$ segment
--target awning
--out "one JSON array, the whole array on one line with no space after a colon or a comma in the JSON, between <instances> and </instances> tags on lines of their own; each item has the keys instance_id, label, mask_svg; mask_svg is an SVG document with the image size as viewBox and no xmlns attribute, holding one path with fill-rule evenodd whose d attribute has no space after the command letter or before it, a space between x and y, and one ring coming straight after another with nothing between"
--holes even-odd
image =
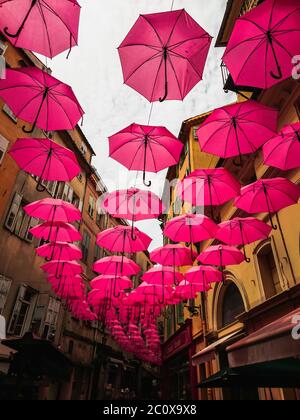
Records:
<instances>
[{"instance_id":1,"label":"awning","mask_svg":"<svg viewBox=\"0 0 300 420\"><path fill-rule=\"evenodd\" d=\"M240 329L239 330L224 337L213 343L192 357L192 362L194 367L198 365L212 360L215 359L218 348L222 346L223 345L229 345L231 340L239 335L244 330Z\"/></svg>"},{"instance_id":2,"label":"awning","mask_svg":"<svg viewBox=\"0 0 300 420\"><path fill-rule=\"evenodd\" d=\"M294 311L237 342L227 348L229 359L229 363L232 368L272 361L300 357L300 340L293 337L293 331L295 328L299 330L295 322L297 316L300 317L300 307ZM300 323L298 318L298 324Z\"/></svg>"},{"instance_id":3,"label":"awning","mask_svg":"<svg viewBox=\"0 0 300 420\"><path fill-rule=\"evenodd\" d=\"M297 359L289 359L285 360L277 361L232 369L230 368L224 370L212 376L198 385L199 388L233 388L237 387L250 388L300 388L300 361Z\"/></svg>"}]
</instances>

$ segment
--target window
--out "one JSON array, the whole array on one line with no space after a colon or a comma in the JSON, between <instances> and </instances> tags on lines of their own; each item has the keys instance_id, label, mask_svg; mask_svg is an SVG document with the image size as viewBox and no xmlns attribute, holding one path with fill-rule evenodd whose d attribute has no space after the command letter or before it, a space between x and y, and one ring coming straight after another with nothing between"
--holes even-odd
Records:
<instances>
[{"instance_id":1,"label":"window","mask_svg":"<svg viewBox=\"0 0 300 420\"><path fill-rule=\"evenodd\" d=\"M9 142L3 137L0 134L0 166L3 160L8 147Z\"/></svg>"},{"instance_id":2,"label":"window","mask_svg":"<svg viewBox=\"0 0 300 420\"><path fill-rule=\"evenodd\" d=\"M66 184L65 183L64 188L62 195L62 200L68 202L68 203L72 203L73 199L74 191L72 187L70 185Z\"/></svg>"},{"instance_id":3,"label":"window","mask_svg":"<svg viewBox=\"0 0 300 420\"><path fill-rule=\"evenodd\" d=\"M180 167L182 167L185 162L186 159L189 155L189 143L187 140L184 146L184 149L181 156L180 163Z\"/></svg>"},{"instance_id":4,"label":"window","mask_svg":"<svg viewBox=\"0 0 300 420\"><path fill-rule=\"evenodd\" d=\"M20 336L24 335L28 330L31 324L37 296L37 291L25 285L21 285L18 293L14 309L11 318L9 326L8 333L13 335Z\"/></svg>"},{"instance_id":5,"label":"window","mask_svg":"<svg viewBox=\"0 0 300 420\"><path fill-rule=\"evenodd\" d=\"M92 196L89 197L88 213L91 218L95 217L94 216L95 206L95 198Z\"/></svg>"},{"instance_id":6,"label":"window","mask_svg":"<svg viewBox=\"0 0 300 420\"><path fill-rule=\"evenodd\" d=\"M239 290L237 286L232 282L227 286L223 296L222 309L222 328L223 328L236 322L237 316L245 312L245 308L243 300Z\"/></svg>"},{"instance_id":7,"label":"window","mask_svg":"<svg viewBox=\"0 0 300 420\"><path fill-rule=\"evenodd\" d=\"M3 112L16 124L18 121L17 117L15 115L9 107L8 105L4 104L3 108Z\"/></svg>"},{"instance_id":8,"label":"window","mask_svg":"<svg viewBox=\"0 0 300 420\"><path fill-rule=\"evenodd\" d=\"M193 137L195 141L198 141L198 137L197 132L199 129L198 125L197 127L193 127Z\"/></svg>"},{"instance_id":9,"label":"window","mask_svg":"<svg viewBox=\"0 0 300 420\"><path fill-rule=\"evenodd\" d=\"M60 313L61 303L57 300L52 297L50 297L46 315L45 320L43 336L43 338L52 341L54 341L56 332L59 314Z\"/></svg>"},{"instance_id":10,"label":"window","mask_svg":"<svg viewBox=\"0 0 300 420\"><path fill-rule=\"evenodd\" d=\"M86 147L85 143L81 143L80 149L81 153L85 156L87 152L87 145Z\"/></svg>"},{"instance_id":11,"label":"window","mask_svg":"<svg viewBox=\"0 0 300 420\"><path fill-rule=\"evenodd\" d=\"M83 261L86 263L88 259L89 250L91 238L89 234L85 231L84 230L83 237L82 245Z\"/></svg>"},{"instance_id":12,"label":"window","mask_svg":"<svg viewBox=\"0 0 300 420\"><path fill-rule=\"evenodd\" d=\"M4 276L0 275L0 315L3 312L5 305L10 289L12 282L12 280Z\"/></svg>"},{"instance_id":13,"label":"window","mask_svg":"<svg viewBox=\"0 0 300 420\"><path fill-rule=\"evenodd\" d=\"M268 299L276 295L282 291L281 283L280 282L280 277L277 268L275 260L271 243L268 243L258 252L257 257L260 274L266 298Z\"/></svg>"},{"instance_id":14,"label":"window","mask_svg":"<svg viewBox=\"0 0 300 420\"><path fill-rule=\"evenodd\" d=\"M97 245L95 245L94 252L94 262L95 262L102 258L103 253L103 249L101 248Z\"/></svg>"},{"instance_id":15,"label":"window","mask_svg":"<svg viewBox=\"0 0 300 420\"><path fill-rule=\"evenodd\" d=\"M72 204L79 209L81 209L81 201L79 197L76 193L73 192Z\"/></svg>"},{"instance_id":16,"label":"window","mask_svg":"<svg viewBox=\"0 0 300 420\"><path fill-rule=\"evenodd\" d=\"M23 201L21 194L16 193L12 203L6 219L5 226L13 233L17 236L29 242L33 242L33 236L29 232L30 229L35 226L39 223L38 219L31 218L24 212L23 208L27 203Z\"/></svg>"},{"instance_id":17,"label":"window","mask_svg":"<svg viewBox=\"0 0 300 420\"><path fill-rule=\"evenodd\" d=\"M182 324L184 323L184 305L183 303L176 305L177 319L177 324L181 325Z\"/></svg>"}]
</instances>

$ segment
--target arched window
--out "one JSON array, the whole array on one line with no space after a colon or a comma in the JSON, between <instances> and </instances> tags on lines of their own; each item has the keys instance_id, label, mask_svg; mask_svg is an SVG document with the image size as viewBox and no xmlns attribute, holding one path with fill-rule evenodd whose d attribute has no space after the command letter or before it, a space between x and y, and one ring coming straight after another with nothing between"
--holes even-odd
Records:
<instances>
[{"instance_id":1,"label":"arched window","mask_svg":"<svg viewBox=\"0 0 300 420\"><path fill-rule=\"evenodd\" d=\"M237 320L237 316L245 312L245 307L243 299L238 288L232 281L226 288L224 292L222 303L222 314L221 327L224 328L229 325L233 324Z\"/></svg>"},{"instance_id":2,"label":"arched window","mask_svg":"<svg viewBox=\"0 0 300 420\"><path fill-rule=\"evenodd\" d=\"M260 249L257 254L258 265L263 286L266 298L268 299L276 295L282 291L281 283L280 282L280 277L277 268L276 262L275 260L271 243L269 242Z\"/></svg>"}]
</instances>

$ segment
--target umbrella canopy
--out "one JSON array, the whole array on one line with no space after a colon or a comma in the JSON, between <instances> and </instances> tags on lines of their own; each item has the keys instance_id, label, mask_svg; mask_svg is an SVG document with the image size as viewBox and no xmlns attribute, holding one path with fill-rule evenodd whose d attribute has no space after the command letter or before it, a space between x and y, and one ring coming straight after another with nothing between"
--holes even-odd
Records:
<instances>
[{"instance_id":1,"label":"umbrella canopy","mask_svg":"<svg viewBox=\"0 0 300 420\"><path fill-rule=\"evenodd\" d=\"M208 285L212 283L218 283L222 282L222 274L218 270L213 267L207 266L197 266L192 268L187 272L185 276L187 281L192 284L196 283L206 285Z\"/></svg>"},{"instance_id":2,"label":"umbrella canopy","mask_svg":"<svg viewBox=\"0 0 300 420\"><path fill-rule=\"evenodd\" d=\"M219 228L211 219L203 215L199 215L189 214L185 215L179 216L171 220L167 223L164 231L164 235L170 239L175 242L181 242L196 243L204 241L210 239L215 238Z\"/></svg>"},{"instance_id":3,"label":"umbrella canopy","mask_svg":"<svg viewBox=\"0 0 300 420\"><path fill-rule=\"evenodd\" d=\"M127 226L117 226L117 227L106 230L100 233L97 238L97 245L106 249L112 252L119 252L132 254L133 253L140 252L144 251L148 249L152 241L150 237L136 228L134 228L134 237L132 237L132 228Z\"/></svg>"},{"instance_id":4,"label":"umbrella canopy","mask_svg":"<svg viewBox=\"0 0 300 420\"><path fill-rule=\"evenodd\" d=\"M272 231L272 227L264 222L259 220L255 218L235 218L235 219L219 224L220 229L216 237L217 239L226 244L236 246L241 245L243 246L244 254L246 261L250 263L250 258L247 258L245 247L246 244L250 244L254 242L268 238Z\"/></svg>"},{"instance_id":5,"label":"umbrella canopy","mask_svg":"<svg viewBox=\"0 0 300 420\"><path fill-rule=\"evenodd\" d=\"M109 290L110 292L109 296L113 296L112 295L116 298L120 297L122 291L126 290L127 289L131 289L133 285L131 280L128 278L124 276L120 277L116 276L100 276L91 281L90 285L91 285L92 289L96 289L105 291Z\"/></svg>"},{"instance_id":6,"label":"umbrella canopy","mask_svg":"<svg viewBox=\"0 0 300 420\"><path fill-rule=\"evenodd\" d=\"M267 89L280 82L291 77L293 70L293 66L292 59L299 54L300 9L299 0L267 0L237 20L226 50L223 59L231 74L236 85Z\"/></svg>"},{"instance_id":7,"label":"umbrella canopy","mask_svg":"<svg viewBox=\"0 0 300 420\"><path fill-rule=\"evenodd\" d=\"M36 126L45 131L70 130L74 129L78 122L83 116L84 113L71 87L61 82L45 72L35 67L25 67L27 68L8 69L6 73L6 79L0 79L0 96L7 104L16 116L21 119L33 124L32 128L28 131L24 126L23 131L27 133L32 133Z\"/></svg>"},{"instance_id":8,"label":"umbrella canopy","mask_svg":"<svg viewBox=\"0 0 300 420\"><path fill-rule=\"evenodd\" d=\"M72 225L67 223L61 222L48 222L34 227L29 230L29 233L33 235L34 237L42 239L49 242L50 241L55 243L58 242L77 242L82 240L82 237L79 231Z\"/></svg>"},{"instance_id":9,"label":"umbrella canopy","mask_svg":"<svg viewBox=\"0 0 300 420\"><path fill-rule=\"evenodd\" d=\"M202 80L203 73L212 38L184 9L170 12L141 15L119 48L119 53L121 61L125 83L138 92L151 102L169 100L183 100L198 82Z\"/></svg>"},{"instance_id":10,"label":"umbrella canopy","mask_svg":"<svg viewBox=\"0 0 300 420\"><path fill-rule=\"evenodd\" d=\"M147 172L156 173L169 167L176 165L179 161L183 147L183 144L171 133L164 127L159 127L131 124L129 127L122 130L109 138L110 157L114 159L130 170L143 171L143 179L145 186L150 187L151 183L147 184L145 178Z\"/></svg>"},{"instance_id":11,"label":"umbrella canopy","mask_svg":"<svg viewBox=\"0 0 300 420\"><path fill-rule=\"evenodd\" d=\"M164 286L169 285L173 285L174 283L174 274L173 269L169 267L164 267L158 266L149 270L142 276L142 280L145 282L149 284L156 285L160 285ZM183 278L182 274L176 271L175 274L175 279L178 283L178 285Z\"/></svg>"},{"instance_id":12,"label":"umbrella canopy","mask_svg":"<svg viewBox=\"0 0 300 420\"><path fill-rule=\"evenodd\" d=\"M134 221L140 221L150 219L154 219L160 216L165 210L165 208L162 202L157 195L149 191L144 191L136 188L132 188L127 190L119 190L108 194L102 204L102 208L114 217L126 219Z\"/></svg>"},{"instance_id":13,"label":"umbrella canopy","mask_svg":"<svg viewBox=\"0 0 300 420\"><path fill-rule=\"evenodd\" d=\"M297 123L286 126L280 133L280 134L274 137L265 144L263 148L264 162L266 165L278 168L284 171L295 169L300 167L300 123Z\"/></svg>"},{"instance_id":14,"label":"umbrella canopy","mask_svg":"<svg viewBox=\"0 0 300 420\"><path fill-rule=\"evenodd\" d=\"M214 216L213 206L219 206L239 196L241 187L240 183L237 180L229 171L224 168L216 168L214 169L200 169L193 172L182 181L177 184L176 191L177 195L185 202L187 202L195 206L210 206L213 219Z\"/></svg>"},{"instance_id":15,"label":"umbrella canopy","mask_svg":"<svg viewBox=\"0 0 300 420\"><path fill-rule=\"evenodd\" d=\"M73 276L81 274L83 270L80 264L76 262L72 261L54 261L46 263L42 267L41 265L42 270L49 274L51 274L55 275L57 279L59 279L66 276Z\"/></svg>"},{"instance_id":16,"label":"umbrella canopy","mask_svg":"<svg viewBox=\"0 0 300 420\"><path fill-rule=\"evenodd\" d=\"M53 260L62 261L62 260L66 261L81 260L82 258L82 252L80 248L72 244L64 242L58 242L54 243L46 244L36 249L36 254L44 258L49 262Z\"/></svg>"},{"instance_id":17,"label":"umbrella canopy","mask_svg":"<svg viewBox=\"0 0 300 420\"><path fill-rule=\"evenodd\" d=\"M49 139L24 139L18 139L10 150L10 154L22 170L40 178L40 181L38 187L40 187L39 191L42 190L41 182L42 180L55 181L70 181L80 174L81 169L74 153L68 149L61 146ZM43 191L46 189L43 186Z\"/></svg>"},{"instance_id":18,"label":"umbrella canopy","mask_svg":"<svg viewBox=\"0 0 300 420\"><path fill-rule=\"evenodd\" d=\"M284 178L275 178L271 179L262 179L241 189L241 195L236 199L235 204L236 207L245 211L250 214L265 213L269 213L270 221L271 219L273 229L277 229L272 220L272 214L277 212L284 208L297 204L300 197L300 187L289 180Z\"/></svg>"},{"instance_id":19,"label":"umbrella canopy","mask_svg":"<svg viewBox=\"0 0 300 420\"><path fill-rule=\"evenodd\" d=\"M163 266L172 266L181 267L194 265L193 264L194 259L191 256L190 249L183 245L179 244L180 245L167 245L163 247L159 248L155 250L150 253L150 259L154 262ZM196 259L196 254L195 257Z\"/></svg>"},{"instance_id":20,"label":"umbrella canopy","mask_svg":"<svg viewBox=\"0 0 300 420\"><path fill-rule=\"evenodd\" d=\"M235 162L237 166L242 164L242 155L254 153L277 132L278 111L254 101L250 100L248 101L227 106L217 109L210 115L200 127L197 132L198 137L202 151L208 153L224 158L227 158L239 156L241 162Z\"/></svg>"},{"instance_id":21,"label":"umbrella canopy","mask_svg":"<svg viewBox=\"0 0 300 420\"><path fill-rule=\"evenodd\" d=\"M134 261L129 259L129 258L117 256L107 257L103 258L95 263L93 267L93 271L106 275L137 276L141 269L139 265L137 265Z\"/></svg>"},{"instance_id":22,"label":"umbrella canopy","mask_svg":"<svg viewBox=\"0 0 300 420\"><path fill-rule=\"evenodd\" d=\"M52 58L66 50L70 49L78 43L78 31L81 8L76 0L45 0L0 0L0 6L1 10L0 19L0 29L16 47L27 49L46 56Z\"/></svg>"},{"instance_id":23,"label":"umbrella canopy","mask_svg":"<svg viewBox=\"0 0 300 420\"><path fill-rule=\"evenodd\" d=\"M222 245L212 246L208 248L198 257L198 261L205 265L211 265L221 267L222 273L223 282L225 282L225 278L224 267L229 266L235 265L239 265L246 260L245 259L243 253L238 249L234 247L227 246Z\"/></svg>"},{"instance_id":24,"label":"umbrella canopy","mask_svg":"<svg viewBox=\"0 0 300 420\"><path fill-rule=\"evenodd\" d=\"M70 223L80 221L82 217L81 212L73 205L69 203L59 199L46 198L30 204L24 207L24 211L31 217L51 222L63 222Z\"/></svg>"}]
</instances>

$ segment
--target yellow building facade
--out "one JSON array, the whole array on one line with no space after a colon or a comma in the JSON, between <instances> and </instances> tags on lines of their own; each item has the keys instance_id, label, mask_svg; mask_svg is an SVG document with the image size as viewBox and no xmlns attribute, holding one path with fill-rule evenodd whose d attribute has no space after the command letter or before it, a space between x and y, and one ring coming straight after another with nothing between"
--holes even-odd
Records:
<instances>
[{"instance_id":1,"label":"yellow building facade","mask_svg":"<svg viewBox=\"0 0 300 420\"><path fill-rule=\"evenodd\" d=\"M169 308L169 317L165 322L166 348L170 347L186 328L191 328L190 349L195 354L185 361L190 366L185 381L190 380L190 395L200 399L219 400L246 399L275 400L295 400L300 399L299 391L292 382L278 381L280 375L279 364L287 363L297 373L299 368L300 342L292 339L292 315L294 311L300 315L300 266L299 249L300 227L300 203L281 211L273 217L273 222L278 226L278 230L273 230L268 240L257 242L246 247L247 255L251 256L251 262L232 267L226 267L226 284L214 285L211 291L196 300L194 316L185 308ZM261 150L245 159L241 168L235 166L232 159L221 159L201 152L196 132L209 114L209 112L183 122L180 138L186 146L179 166L170 170L167 176L168 183L173 178L183 179L189 173L200 168L214 168L222 166L228 169L244 186L263 178L284 177L299 185L300 181L300 169L287 172L265 166ZM288 124L299 122L300 110L300 84L291 78L266 91L249 91L239 95L238 87L234 87L229 79L230 75L225 73L225 89L236 91L238 100L245 100L244 96L250 97L265 105L276 108L279 112L278 131ZM236 18L257 5L258 1L238 1L229 1L217 43L219 47L226 46ZM221 221L226 221L236 217L248 217L249 215L235 208L231 201L217 210ZM236 370L241 376L239 385L230 386L230 373L232 368L243 368L237 361L237 355L246 365L247 371ZM181 208L183 213L191 210L180 202L173 191L171 199L168 220L176 216L173 209ZM291 324L286 326L286 335L283 341L279 343L277 334L284 321L284 316ZM200 244L197 250L199 253L218 242L210 241ZM255 350L258 363L250 363L245 354L251 355ZM293 348L292 358L284 357L284 347ZM254 215L259 219L271 224L266 213ZM275 371L277 380L273 380L266 372L271 366ZM258 369L262 369L266 380L262 381L258 376ZM249 379L249 371L254 386L243 386ZM178 346L178 359L182 349Z\"/></svg>"}]
</instances>

